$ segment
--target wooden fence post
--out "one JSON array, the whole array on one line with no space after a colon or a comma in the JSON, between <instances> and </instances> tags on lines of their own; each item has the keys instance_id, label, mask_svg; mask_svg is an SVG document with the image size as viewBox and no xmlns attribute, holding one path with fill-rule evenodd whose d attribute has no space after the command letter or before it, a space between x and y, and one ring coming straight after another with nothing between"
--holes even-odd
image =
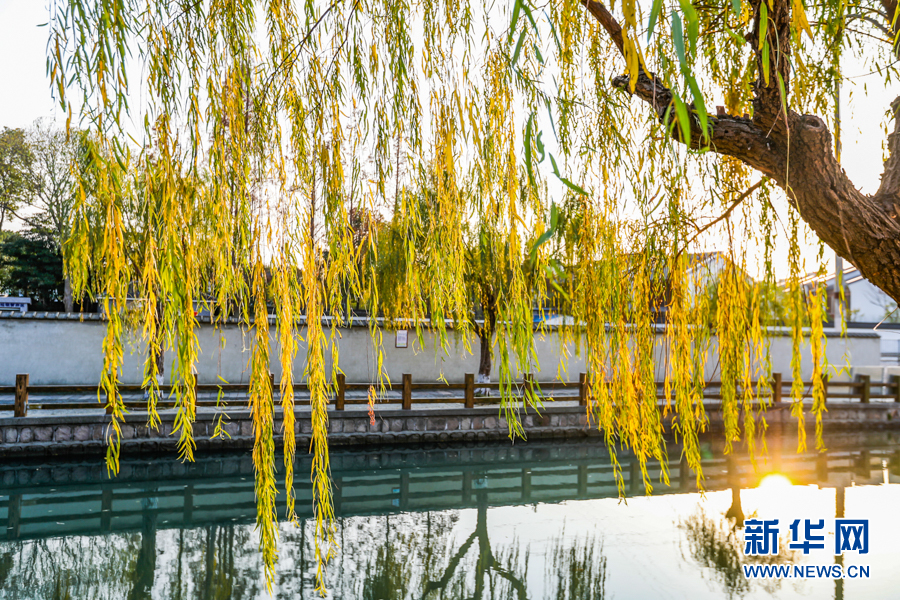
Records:
<instances>
[{"instance_id":1,"label":"wooden fence post","mask_svg":"<svg viewBox=\"0 0 900 600\"><path fill-rule=\"evenodd\" d=\"M862 383L861 400L860 398L861 403L869 403L871 394L871 377L868 375L864 375L860 374L862 375L857 375L857 380Z\"/></svg>"},{"instance_id":2,"label":"wooden fence post","mask_svg":"<svg viewBox=\"0 0 900 600\"><path fill-rule=\"evenodd\" d=\"M113 493L111 489L103 489L101 493L101 512L100 516L101 522L101 532L109 532L111 528Z\"/></svg>"},{"instance_id":3,"label":"wooden fence post","mask_svg":"<svg viewBox=\"0 0 900 600\"><path fill-rule=\"evenodd\" d=\"M688 483L690 475L690 469L686 457L682 456L680 461L679 468L679 479L680 489L685 490L688 488Z\"/></svg>"},{"instance_id":4,"label":"wooden fence post","mask_svg":"<svg viewBox=\"0 0 900 600\"><path fill-rule=\"evenodd\" d=\"M412 387L411 374L406 373L402 375L403 388L402 386L402 409L407 410L411 409L412 401L411 397Z\"/></svg>"},{"instance_id":5,"label":"wooden fence post","mask_svg":"<svg viewBox=\"0 0 900 600\"><path fill-rule=\"evenodd\" d=\"M182 519L184 524L188 524L192 522L193 518L194 502L194 484L189 484L185 486L183 494L183 512Z\"/></svg>"},{"instance_id":6,"label":"wooden fence post","mask_svg":"<svg viewBox=\"0 0 900 600\"><path fill-rule=\"evenodd\" d=\"M772 386L773 394L773 404L778 404L782 402L782 390L783 386L782 375L779 371L778 373L773 373L773 388Z\"/></svg>"},{"instance_id":7,"label":"wooden fence post","mask_svg":"<svg viewBox=\"0 0 900 600\"><path fill-rule=\"evenodd\" d=\"M466 373L465 376L465 408L474 408L474 374Z\"/></svg>"},{"instance_id":8,"label":"wooden fence post","mask_svg":"<svg viewBox=\"0 0 900 600\"><path fill-rule=\"evenodd\" d=\"M336 376L337 385L336 398L336 410L343 411L345 408L345 399L346 381L345 374L339 372Z\"/></svg>"},{"instance_id":9,"label":"wooden fence post","mask_svg":"<svg viewBox=\"0 0 900 600\"><path fill-rule=\"evenodd\" d=\"M462 491L462 497L461 499L463 504L467 504L471 501L472 485L472 471L463 471Z\"/></svg>"},{"instance_id":10,"label":"wooden fence post","mask_svg":"<svg viewBox=\"0 0 900 600\"><path fill-rule=\"evenodd\" d=\"M900 402L900 376L892 375L890 378L890 383L893 387L894 398L894 402Z\"/></svg>"},{"instance_id":11,"label":"wooden fence post","mask_svg":"<svg viewBox=\"0 0 900 600\"><path fill-rule=\"evenodd\" d=\"M642 475L640 469L639 464L637 460L632 460L630 463L630 478L629 476L630 491L632 495L636 494L638 490L638 485L642 480Z\"/></svg>"},{"instance_id":12,"label":"wooden fence post","mask_svg":"<svg viewBox=\"0 0 900 600\"><path fill-rule=\"evenodd\" d=\"M521 478L522 491L521 498L523 500L530 500L532 491L532 480L531 478L532 472L530 468L523 468Z\"/></svg>"},{"instance_id":13,"label":"wooden fence post","mask_svg":"<svg viewBox=\"0 0 900 600\"><path fill-rule=\"evenodd\" d=\"M14 407L14 417L23 417L27 416L28 404L28 394L29 374L16 374L16 385Z\"/></svg>"},{"instance_id":14,"label":"wooden fence post","mask_svg":"<svg viewBox=\"0 0 900 600\"><path fill-rule=\"evenodd\" d=\"M16 540L20 534L21 511L22 503L22 494L11 494L9 497L6 536L6 540Z\"/></svg>"},{"instance_id":15,"label":"wooden fence post","mask_svg":"<svg viewBox=\"0 0 900 600\"><path fill-rule=\"evenodd\" d=\"M399 508L403 510L407 509L409 505L409 498L410 476L408 470L400 473L399 500Z\"/></svg>"},{"instance_id":16,"label":"wooden fence post","mask_svg":"<svg viewBox=\"0 0 900 600\"><path fill-rule=\"evenodd\" d=\"M588 464L580 464L577 469L577 474L578 496L583 497L587 496L588 478Z\"/></svg>"},{"instance_id":17,"label":"wooden fence post","mask_svg":"<svg viewBox=\"0 0 900 600\"><path fill-rule=\"evenodd\" d=\"M580 373L579 376L578 392L579 406L587 406L587 373Z\"/></svg>"},{"instance_id":18,"label":"wooden fence post","mask_svg":"<svg viewBox=\"0 0 900 600\"><path fill-rule=\"evenodd\" d=\"M869 450L861 450L857 466L857 472L861 477L867 478L871 476L871 456Z\"/></svg>"},{"instance_id":19,"label":"wooden fence post","mask_svg":"<svg viewBox=\"0 0 900 600\"><path fill-rule=\"evenodd\" d=\"M817 479L821 482L828 482L828 463L829 459L827 451L819 454L816 460L816 467Z\"/></svg>"},{"instance_id":20,"label":"wooden fence post","mask_svg":"<svg viewBox=\"0 0 900 600\"><path fill-rule=\"evenodd\" d=\"M342 512L342 490L343 484L342 477L333 477L334 486L333 487L332 498L334 515L339 516Z\"/></svg>"}]
</instances>

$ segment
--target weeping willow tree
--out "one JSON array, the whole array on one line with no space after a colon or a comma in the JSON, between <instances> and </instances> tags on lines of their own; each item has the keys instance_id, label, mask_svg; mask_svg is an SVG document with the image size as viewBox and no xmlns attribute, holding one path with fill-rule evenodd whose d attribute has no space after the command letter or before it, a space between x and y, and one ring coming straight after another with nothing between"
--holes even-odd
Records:
<instances>
[{"instance_id":1,"label":"weeping willow tree","mask_svg":"<svg viewBox=\"0 0 900 600\"><path fill-rule=\"evenodd\" d=\"M145 373L154 424L161 351L171 352L180 455L191 460L196 401L191 383L198 354L196 304L213 301L216 325L234 316L252 328L251 391L260 545L270 583L276 558L276 400L281 401L288 512L293 513L294 383L303 380L310 389L316 548L320 574L335 549L327 438L328 404L340 365L337 327L347 319L351 298L385 323L372 322L381 384L387 385L379 349L383 327L432 327L445 351L455 335L469 348L475 329L465 261L475 243L503 288L489 301L499 352L498 374L511 435L521 432L517 411L535 398L516 399L512 373L536 367L532 306L552 306L567 317L560 326L561 353L575 347L588 363L589 416L613 450L627 446L637 455L649 490L646 461L665 457L664 418L668 415L701 484L698 435L705 427L702 390L707 354L718 352L728 447L741 440L752 446L765 425L764 403L768 328L776 285L775 253L787 254L786 323L794 340L793 410L805 445L800 345L811 344L815 385L811 409L820 433L823 399L825 289L800 285L801 245L811 231L820 239L819 265L826 244L894 298L900 300L900 227L896 219L900 181L900 115L889 138L884 178L876 195L865 196L846 178L833 148L843 60L865 65L887 84L896 74L898 20L896 0L829 0L815 4L794 0L655 1L647 4L565 0L542 5L529 2L314 0L59 0L52 7L47 69L71 125L92 131L65 255L74 290L101 298L108 320L101 388L112 414L108 466L115 473L123 405L118 389L126 330L141 331L150 347ZM701 292L695 251L714 242L726 256L713 299ZM659 358L656 321L664 321L665 401L658 405L654 372ZM283 372L276 394L267 375L276 362ZM379 227L358 228L361 214L378 215ZM299 346L306 346L306 362L293 367ZM759 286L745 275L757 263ZM129 292L143 301L126 311Z\"/></svg>"}]
</instances>

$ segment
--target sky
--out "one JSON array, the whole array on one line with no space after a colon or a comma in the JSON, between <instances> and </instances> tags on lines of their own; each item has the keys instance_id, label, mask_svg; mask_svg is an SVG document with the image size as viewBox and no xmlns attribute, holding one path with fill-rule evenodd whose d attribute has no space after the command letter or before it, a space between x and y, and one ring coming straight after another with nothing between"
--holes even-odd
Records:
<instances>
[{"instance_id":1,"label":"sky","mask_svg":"<svg viewBox=\"0 0 900 600\"><path fill-rule=\"evenodd\" d=\"M49 20L47 0L0 0L0 56L4 57L0 64L0 127L28 127L38 118L47 117L64 126L65 116L53 100L50 91L49 79L46 74L46 47L49 28L39 26ZM866 194L877 190L882 169L888 108L891 100L900 93L900 86L886 90L878 74L866 75L870 68L851 63L844 65L844 73L849 78L843 87L842 110L844 126L842 134L843 148L842 164L851 180ZM814 253L814 245L810 244L804 253L808 257Z\"/></svg>"},{"instance_id":2,"label":"sky","mask_svg":"<svg viewBox=\"0 0 900 600\"><path fill-rule=\"evenodd\" d=\"M37 26L48 21L48 6L41 0L0 0L0 58L0 79L3 83L0 89L0 127L27 127L40 117L59 118L64 124L64 117L51 97L49 79L46 74L46 47L49 28Z\"/></svg>"}]
</instances>

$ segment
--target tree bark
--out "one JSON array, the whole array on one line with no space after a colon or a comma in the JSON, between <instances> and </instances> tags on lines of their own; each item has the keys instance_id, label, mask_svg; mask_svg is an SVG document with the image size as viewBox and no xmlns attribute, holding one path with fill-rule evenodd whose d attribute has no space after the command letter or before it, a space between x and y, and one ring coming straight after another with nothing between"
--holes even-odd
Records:
<instances>
[{"instance_id":1,"label":"tree bark","mask_svg":"<svg viewBox=\"0 0 900 600\"><path fill-rule=\"evenodd\" d=\"M154 338L151 342L151 350L156 366L156 371L157 383L161 386L164 380L165 366L165 357L164 322L164 305L161 300L157 300L154 313L156 321L156 333Z\"/></svg>"},{"instance_id":2,"label":"tree bark","mask_svg":"<svg viewBox=\"0 0 900 600\"><path fill-rule=\"evenodd\" d=\"M128 595L128 600L143 600L151 598L152 589L156 566L157 544L157 516L158 498L142 498L142 512L141 545L134 570L133 583Z\"/></svg>"},{"instance_id":3,"label":"tree bark","mask_svg":"<svg viewBox=\"0 0 900 600\"><path fill-rule=\"evenodd\" d=\"M490 376L492 368L492 353L493 339L496 322L496 297L491 289L482 293L482 309L484 321L478 332L480 343L480 358L478 374L476 379L476 383L490 383ZM480 392L487 394L489 390L483 388Z\"/></svg>"},{"instance_id":4,"label":"tree bark","mask_svg":"<svg viewBox=\"0 0 900 600\"><path fill-rule=\"evenodd\" d=\"M64 293L63 297L64 309L66 313L70 313L74 312L73 294L72 291L71 280L69 276L65 274L64 279Z\"/></svg>"},{"instance_id":5,"label":"tree bark","mask_svg":"<svg viewBox=\"0 0 900 600\"><path fill-rule=\"evenodd\" d=\"M900 197L900 96L892 104L897 119L889 140L890 157L886 162L881 188L872 196L861 193L847 177L834 155L831 134L822 119L813 115L802 115L784 107L778 80L780 74L787 92L790 82L790 3L785 0L773 0L767 36L770 45L768 82L762 75L762 54L757 48L757 63L760 74L755 86L753 118L728 115L708 116L711 131L709 145L711 151L736 158L774 180L813 231L840 256L850 261L865 277L895 300L900 302L900 224L897 217ZM649 104L662 122L674 96L654 74L640 70L633 94ZM601 2L582 0L590 14L599 21L621 51L622 29ZM697 119L692 119L690 147L700 148L702 134ZM756 13L752 43L759 39L759 0L754 0L751 5ZM629 94L629 76L617 76L612 81L615 86ZM674 139L685 143L677 126L673 131Z\"/></svg>"},{"instance_id":6,"label":"tree bark","mask_svg":"<svg viewBox=\"0 0 900 600\"><path fill-rule=\"evenodd\" d=\"M480 358L477 383L490 383L490 375L492 368L492 334L484 330L479 334L480 344Z\"/></svg>"}]
</instances>

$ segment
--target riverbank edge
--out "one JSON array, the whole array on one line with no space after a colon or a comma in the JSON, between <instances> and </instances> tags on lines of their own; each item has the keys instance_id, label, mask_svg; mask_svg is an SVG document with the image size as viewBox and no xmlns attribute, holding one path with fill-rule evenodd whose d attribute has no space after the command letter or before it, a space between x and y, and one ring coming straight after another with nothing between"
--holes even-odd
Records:
<instances>
[{"instance_id":1,"label":"riverbank edge","mask_svg":"<svg viewBox=\"0 0 900 600\"><path fill-rule=\"evenodd\" d=\"M398 409L377 410L374 425L367 412L361 410L329 411L329 445L334 446L367 446L500 440L510 438L508 425L499 406L470 408ZM105 454L110 420L105 414L0 417L0 460L36 457ZM601 436L595 424L588 425L586 409L580 406L549 406L539 412L521 410L520 414L526 440L562 439ZM228 410L220 428L224 433L212 439L221 413L200 411L193 426L197 453L250 448L254 442L252 415L249 409ZM890 403L862 404L833 402L823 416L823 427L828 430L867 430L900 429L900 404ZM160 411L161 423L157 429L148 428L146 414L127 414L121 426L122 435L121 452L126 455L175 451L178 440L173 434L175 411ZM795 428L797 420L791 415L790 403L767 408L764 415L769 429ZM311 442L311 418L309 410L295 411L295 435L298 449L306 450ZM708 422L707 431L714 433L724 431L724 422L720 404L704 404ZM276 443L279 447L283 442L281 410L276 409ZM805 424L808 429L815 428L815 419L806 406ZM671 417L665 423L667 431L671 431Z\"/></svg>"}]
</instances>

